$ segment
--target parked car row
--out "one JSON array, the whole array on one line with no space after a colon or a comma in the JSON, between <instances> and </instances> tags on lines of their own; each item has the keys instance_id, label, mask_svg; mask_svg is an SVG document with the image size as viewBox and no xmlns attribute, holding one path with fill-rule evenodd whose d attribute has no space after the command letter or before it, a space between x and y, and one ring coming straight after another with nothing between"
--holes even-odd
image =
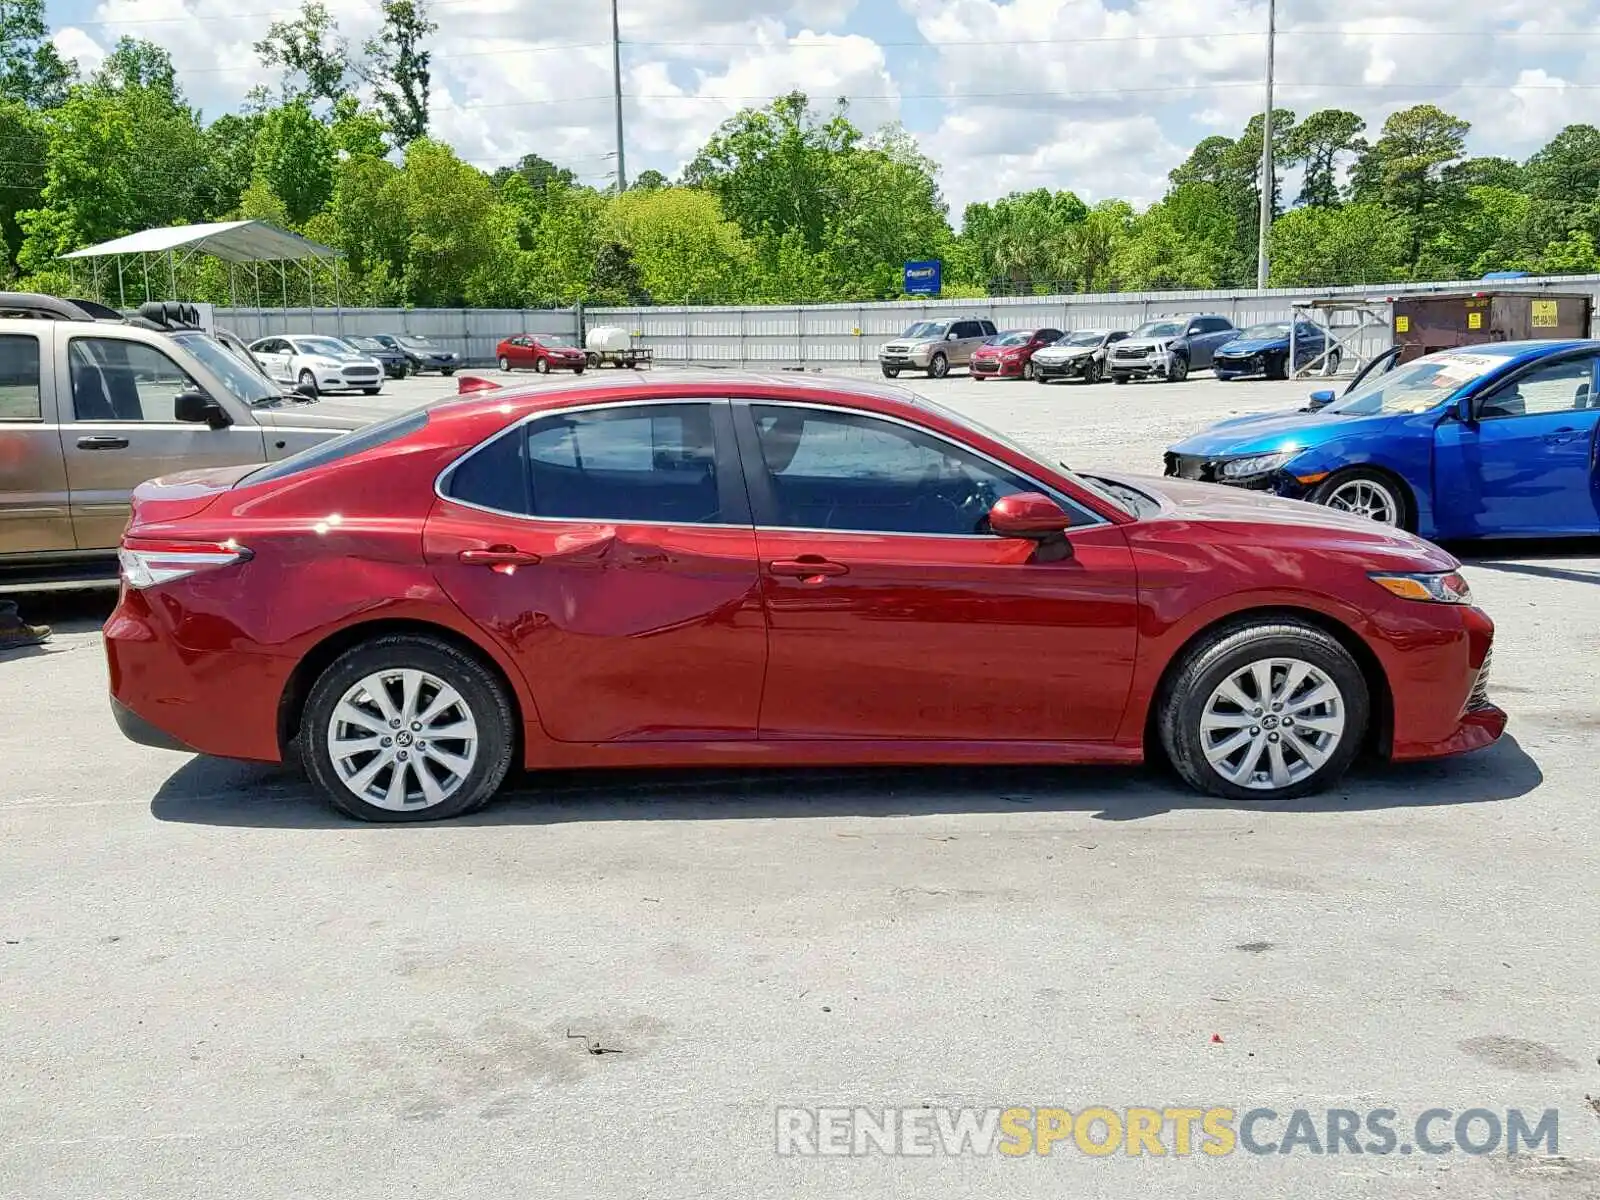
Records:
<instances>
[{"instance_id":1,"label":"parked car row","mask_svg":"<svg viewBox=\"0 0 1600 1200\"><path fill-rule=\"evenodd\" d=\"M966 318L916 322L899 338L884 344L878 353L882 375L892 379L911 369L941 379L957 366L967 365L973 379L1016 378L1040 380L1078 379L1091 384L1108 378L1121 385L1142 378L1181 383L1192 371L1210 369L1223 381L1254 376L1273 379L1288 378L1292 343L1295 371L1313 367L1331 375L1340 366L1340 351L1320 327L1309 321L1268 322L1240 331L1228 318L1214 314L1183 314L1154 319L1131 331L1094 329L1066 332L1050 327L999 331L988 319Z\"/></svg>"}]
</instances>

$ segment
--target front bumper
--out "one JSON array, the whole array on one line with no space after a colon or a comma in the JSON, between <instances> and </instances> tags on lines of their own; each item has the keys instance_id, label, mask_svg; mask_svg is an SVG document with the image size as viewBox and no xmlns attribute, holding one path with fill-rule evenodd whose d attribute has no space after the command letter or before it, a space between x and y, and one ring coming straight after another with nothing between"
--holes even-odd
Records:
<instances>
[{"instance_id":1,"label":"front bumper","mask_svg":"<svg viewBox=\"0 0 1600 1200\"><path fill-rule=\"evenodd\" d=\"M907 351L880 351L879 356L880 365L905 370L926 370L931 362L932 354L928 348L920 347Z\"/></svg>"},{"instance_id":2,"label":"front bumper","mask_svg":"<svg viewBox=\"0 0 1600 1200\"><path fill-rule=\"evenodd\" d=\"M319 391L356 390L381 386L385 373L380 369L371 369L359 372L349 369L339 369L312 368Z\"/></svg>"},{"instance_id":3,"label":"front bumper","mask_svg":"<svg viewBox=\"0 0 1600 1200\"><path fill-rule=\"evenodd\" d=\"M1200 482L1215 483L1249 490L1267 492L1290 499L1305 499L1315 486L1304 484L1286 470L1281 469L1245 477L1225 477L1221 472L1222 464L1229 458L1240 457L1236 455L1218 458L1200 455L1188 455L1167 451L1164 458L1164 476Z\"/></svg>"},{"instance_id":4,"label":"front bumper","mask_svg":"<svg viewBox=\"0 0 1600 1200\"><path fill-rule=\"evenodd\" d=\"M979 359L975 358L971 361L969 369L972 376L976 378L1021 378L1025 365L1021 362L1007 362L997 359Z\"/></svg>"},{"instance_id":5,"label":"front bumper","mask_svg":"<svg viewBox=\"0 0 1600 1200\"><path fill-rule=\"evenodd\" d=\"M414 356L410 359L412 370L418 373L431 370L448 371L454 371L459 365L459 360L454 356L447 357L439 356Z\"/></svg>"},{"instance_id":6,"label":"front bumper","mask_svg":"<svg viewBox=\"0 0 1600 1200\"><path fill-rule=\"evenodd\" d=\"M1171 360L1170 354L1163 352L1157 352L1146 356L1126 358L1114 355L1108 362L1109 371L1114 375L1132 378L1167 377Z\"/></svg>"},{"instance_id":7,"label":"front bumper","mask_svg":"<svg viewBox=\"0 0 1600 1200\"><path fill-rule=\"evenodd\" d=\"M1269 353L1263 352L1245 356L1215 356L1213 364L1214 373L1219 377L1235 377L1267 374Z\"/></svg>"},{"instance_id":8,"label":"front bumper","mask_svg":"<svg viewBox=\"0 0 1600 1200\"><path fill-rule=\"evenodd\" d=\"M1083 377L1093 359L1093 355L1084 354L1055 362L1042 360L1036 357L1034 361L1035 377L1041 379L1066 379Z\"/></svg>"},{"instance_id":9,"label":"front bumper","mask_svg":"<svg viewBox=\"0 0 1600 1200\"><path fill-rule=\"evenodd\" d=\"M1399 662L1388 664L1394 707L1393 741L1388 754L1392 762L1438 758L1485 748L1500 738L1508 722L1507 714L1489 700L1489 681L1494 633L1493 620L1473 605L1459 608L1460 628L1446 645L1431 653L1424 650L1403 656ZM1446 696L1465 696L1454 710L1442 703Z\"/></svg>"}]
</instances>

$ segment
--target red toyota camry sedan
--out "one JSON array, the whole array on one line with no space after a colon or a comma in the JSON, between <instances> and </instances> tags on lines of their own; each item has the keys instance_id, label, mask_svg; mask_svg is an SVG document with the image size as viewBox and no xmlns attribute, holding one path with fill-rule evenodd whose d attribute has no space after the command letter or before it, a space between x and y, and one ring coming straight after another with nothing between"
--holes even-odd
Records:
<instances>
[{"instance_id":1,"label":"red toyota camry sedan","mask_svg":"<svg viewBox=\"0 0 1600 1200\"><path fill-rule=\"evenodd\" d=\"M450 817L484 805L513 767L973 763L1132 763L1163 753L1194 788L1238 800L1290 798L1334 783L1364 745L1394 760L1446 755L1492 744L1506 720L1485 694L1493 627L1445 552L1406 533L1310 505L1200 483L1078 474L906 391L854 382L688 373L644 384L589 380L551 391L509 389L399 416L272 465L186 473L142 485L123 544L121 601L105 629L114 712L127 736L152 745L270 763L294 753L331 802L354 817L395 822Z\"/></svg>"}]
</instances>

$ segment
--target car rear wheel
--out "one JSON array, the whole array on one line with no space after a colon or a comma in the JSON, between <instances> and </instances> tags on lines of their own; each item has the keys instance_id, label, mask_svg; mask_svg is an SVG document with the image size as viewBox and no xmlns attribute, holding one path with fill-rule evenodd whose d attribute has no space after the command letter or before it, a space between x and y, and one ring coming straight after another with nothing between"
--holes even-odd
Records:
<instances>
[{"instance_id":1,"label":"car rear wheel","mask_svg":"<svg viewBox=\"0 0 1600 1200\"><path fill-rule=\"evenodd\" d=\"M402 822L444 819L474 810L491 798L510 768L515 741L513 708L499 681L481 663L455 647L424 636L393 635L376 638L345 653L323 672L312 688L301 724L301 756L313 781L339 810L364 821Z\"/></svg>"},{"instance_id":2,"label":"car rear wheel","mask_svg":"<svg viewBox=\"0 0 1600 1200\"><path fill-rule=\"evenodd\" d=\"M314 374L308 370L303 370L298 376L297 380L299 387L303 390L309 389L308 394L317 397L320 393Z\"/></svg>"},{"instance_id":3,"label":"car rear wheel","mask_svg":"<svg viewBox=\"0 0 1600 1200\"><path fill-rule=\"evenodd\" d=\"M541 357L536 359L534 365L534 370L540 374L548 374L550 370L549 360Z\"/></svg>"},{"instance_id":4,"label":"car rear wheel","mask_svg":"<svg viewBox=\"0 0 1600 1200\"><path fill-rule=\"evenodd\" d=\"M1103 377L1102 367L1097 361L1091 360L1084 370L1083 377L1084 382L1091 385L1100 382Z\"/></svg>"},{"instance_id":5,"label":"car rear wheel","mask_svg":"<svg viewBox=\"0 0 1600 1200\"><path fill-rule=\"evenodd\" d=\"M929 378L941 379L947 377L949 370L949 363L947 358L943 353L933 355L928 370Z\"/></svg>"},{"instance_id":6,"label":"car rear wheel","mask_svg":"<svg viewBox=\"0 0 1600 1200\"><path fill-rule=\"evenodd\" d=\"M1337 473L1321 484L1309 498L1334 510L1365 517L1381 524L1409 529L1410 513L1408 501L1401 488L1390 478L1373 471L1357 469Z\"/></svg>"},{"instance_id":7,"label":"car rear wheel","mask_svg":"<svg viewBox=\"0 0 1600 1200\"><path fill-rule=\"evenodd\" d=\"M443 367L440 374L444 377L450 377L454 375L456 368L452 367Z\"/></svg>"},{"instance_id":8,"label":"car rear wheel","mask_svg":"<svg viewBox=\"0 0 1600 1200\"><path fill-rule=\"evenodd\" d=\"M498 369L502 372L510 373L511 365L507 356L503 355L498 358Z\"/></svg>"},{"instance_id":9,"label":"car rear wheel","mask_svg":"<svg viewBox=\"0 0 1600 1200\"><path fill-rule=\"evenodd\" d=\"M1159 736L1169 759L1184 781L1198 790L1233 800L1270 801L1305 795L1330 786L1346 772L1364 738L1370 711L1369 691L1358 664L1335 638L1312 626L1283 622L1222 629L1192 652L1162 692L1158 717Z\"/></svg>"}]
</instances>

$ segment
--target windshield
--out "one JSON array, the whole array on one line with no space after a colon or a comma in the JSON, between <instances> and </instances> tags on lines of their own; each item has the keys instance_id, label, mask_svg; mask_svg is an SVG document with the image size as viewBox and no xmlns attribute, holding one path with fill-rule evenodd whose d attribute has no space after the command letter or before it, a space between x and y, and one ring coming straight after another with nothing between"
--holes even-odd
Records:
<instances>
[{"instance_id":1,"label":"windshield","mask_svg":"<svg viewBox=\"0 0 1600 1200\"><path fill-rule=\"evenodd\" d=\"M1097 346L1105 335L1100 331L1078 331L1070 333L1060 340L1057 344L1071 346Z\"/></svg>"},{"instance_id":2,"label":"windshield","mask_svg":"<svg viewBox=\"0 0 1600 1200\"><path fill-rule=\"evenodd\" d=\"M408 335L400 337L399 341L406 346L423 349L433 349L434 345L429 339L423 336L413 335Z\"/></svg>"},{"instance_id":3,"label":"windshield","mask_svg":"<svg viewBox=\"0 0 1600 1200\"><path fill-rule=\"evenodd\" d=\"M1252 326L1239 335L1241 340L1270 340L1286 336L1290 330L1287 322L1282 323L1268 323Z\"/></svg>"},{"instance_id":4,"label":"windshield","mask_svg":"<svg viewBox=\"0 0 1600 1200\"><path fill-rule=\"evenodd\" d=\"M992 344L999 346L1021 346L1029 344L1033 338L1033 333L1029 331L1011 331L1000 335L996 338L990 339Z\"/></svg>"},{"instance_id":5,"label":"windshield","mask_svg":"<svg viewBox=\"0 0 1600 1200\"><path fill-rule=\"evenodd\" d=\"M543 345L557 347L570 347L570 340L560 335L538 335L538 341Z\"/></svg>"},{"instance_id":6,"label":"windshield","mask_svg":"<svg viewBox=\"0 0 1600 1200\"><path fill-rule=\"evenodd\" d=\"M381 351L389 349L375 338L358 336L345 339L348 344L362 351Z\"/></svg>"},{"instance_id":7,"label":"windshield","mask_svg":"<svg viewBox=\"0 0 1600 1200\"><path fill-rule=\"evenodd\" d=\"M940 338L944 336L948 328L947 323L933 322L917 322L910 326L902 336L909 338L921 338L925 339Z\"/></svg>"},{"instance_id":8,"label":"windshield","mask_svg":"<svg viewBox=\"0 0 1600 1200\"><path fill-rule=\"evenodd\" d=\"M1464 386L1503 366L1507 360L1506 355L1492 352L1463 353L1445 352L1423 357L1374 377L1320 411L1353 415L1372 415L1422 412L1441 402Z\"/></svg>"},{"instance_id":9,"label":"windshield","mask_svg":"<svg viewBox=\"0 0 1600 1200\"><path fill-rule=\"evenodd\" d=\"M1185 327L1184 322L1174 321L1153 321L1140 326L1131 336L1141 338L1150 338L1173 337L1180 335Z\"/></svg>"},{"instance_id":10,"label":"windshield","mask_svg":"<svg viewBox=\"0 0 1600 1200\"><path fill-rule=\"evenodd\" d=\"M281 387L247 364L209 335L199 331L187 331L172 335L175 342L186 350L210 370L236 399L247 404L256 405L281 399L284 395Z\"/></svg>"},{"instance_id":11,"label":"windshield","mask_svg":"<svg viewBox=\"0 0 1600 1200\"><path fill-rule=\"evenodd\" d=\"M296 339L296 344L301 352L310 354L336 356L347 356L354 352L352 348L332 338L313 337Z\"/></svg>"}]
</instances>

